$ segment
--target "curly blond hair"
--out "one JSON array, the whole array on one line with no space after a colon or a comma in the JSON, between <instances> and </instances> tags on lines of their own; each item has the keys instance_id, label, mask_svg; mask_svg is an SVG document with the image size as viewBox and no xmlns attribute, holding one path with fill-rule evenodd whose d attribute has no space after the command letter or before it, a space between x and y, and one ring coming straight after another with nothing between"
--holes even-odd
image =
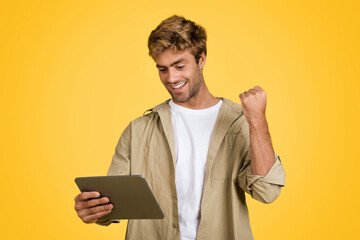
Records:
<instances>
[{"instance_id":1,"label":"curly blond hair","mask_svg":"<svg viewBox=\"0 0 360 240\"><path fill-rule=\"evenodd\" d=\"M149 54L154 60L161 53L168 49L172 49L176 52L181 52L185 50L185 49L189 49L194 56L197 63L203 51L205 54L207 53L206 44L207 37L205 29L201 26L196 24L192 21L188 20L181 16L174 15L166 19L159 24L156 29L152 31L149 37L148 42Z\"/></svg>"}]
</instances>

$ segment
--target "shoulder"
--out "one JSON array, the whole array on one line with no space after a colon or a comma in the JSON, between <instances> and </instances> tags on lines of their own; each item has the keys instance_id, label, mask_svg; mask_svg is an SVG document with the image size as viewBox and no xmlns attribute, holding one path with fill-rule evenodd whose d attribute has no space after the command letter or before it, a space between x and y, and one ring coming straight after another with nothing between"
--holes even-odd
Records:
<instances>
[{"instance_id":1,"label":"shoulder","mask_svg":"<svg viewBox=\"0 0 360 240\"><path fill-rule=\"evenodd\" d=\"M231 125L230 129L228 130L228 134L241 135L248 135L249 131L249 127L246 119L244 113L243 115L242 107L241 105L230 100L225 98L221 98L223 100L222 109L223 107L223 111L220 112L225 116L234 119L233 123Z\"/></svg>"},{"instance_id":2,"label":"shoulder","mask_svg":"<svg viewBox=\"0 0 360 240\"><path fill-rule=\"evenodd\" d=\"M169 100L164 101L164 102L157 105L152 108L148 109L144 111L143 115L135 119L130 122L130 125L138 127L147 125L158 121L159 120L159 116L158 111L168 110L169 109L169 105L168 104Z\"/></svg>"},{"instance_id":3,"label":"shoulder","mask_svg":"<svg viewBox=\"0 0 360 240\"><path fill-rule=\"evenodd\" d=\"M242 115L242 109L241 105L230 100L226 98L220 97L220 98L223 102L223 106L229 110Z\"/></svg>"}]
</instances>

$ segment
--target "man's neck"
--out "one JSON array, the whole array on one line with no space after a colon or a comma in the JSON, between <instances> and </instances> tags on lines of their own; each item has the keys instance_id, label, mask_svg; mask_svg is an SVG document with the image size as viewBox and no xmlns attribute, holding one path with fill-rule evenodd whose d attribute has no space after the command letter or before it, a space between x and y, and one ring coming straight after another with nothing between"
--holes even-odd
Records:
<instances>
[{"instance_id":1,"label":"man's neck","mask_svg":"<svg viewBox=\"0 0 360 240\"><path fill-rule=\"evenodd\" d=\"M182 103L174 102L175 103L183 107L189 108L192 109L203 109L211 107L217 104L220 100L212 95L209 91L206 85L204 83L202 90L198 92L198 94L194 96L186 102Z\"/></svg>"}]
</instances>

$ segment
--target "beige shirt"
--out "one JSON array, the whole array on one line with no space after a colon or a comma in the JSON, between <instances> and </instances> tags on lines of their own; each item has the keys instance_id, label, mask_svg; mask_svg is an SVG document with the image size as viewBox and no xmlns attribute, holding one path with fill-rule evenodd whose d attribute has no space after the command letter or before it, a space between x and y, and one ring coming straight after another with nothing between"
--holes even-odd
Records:
<instances>
[{"instance_id":1,"label":"beige shirt","mask_svg":"<svg viewBox=\"0 0 360 240\"><path fill-rule=\"evenodd\" d=\"M285 172L278 156L273 166L265 176L253 175L250 168L251 154L248 124L242 112L242 106L222 97L223 102L211 136L206 165L206 169L201 206L201 217L197 234L197 240L210 240L253 239L249 221L248 211L245 198L245 191L253 198L265 203L270 203L276 199L285 183ZM132 121L124 131L120 138L107 175L143 175L146 179L165 215L164 219L156 220L129 220L126 237L127 240L156 239L180 239L178 212L177 193L175 183L175 147L170 109L167 101L149 110L147 114ZM110 222L103 224L108 226Z\"/></svg>"}]
</instances>

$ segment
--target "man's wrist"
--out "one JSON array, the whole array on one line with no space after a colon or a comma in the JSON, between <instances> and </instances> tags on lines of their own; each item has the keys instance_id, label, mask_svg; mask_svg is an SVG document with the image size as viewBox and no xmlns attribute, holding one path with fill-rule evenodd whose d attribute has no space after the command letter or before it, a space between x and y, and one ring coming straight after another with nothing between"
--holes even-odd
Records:
<instances>
[{"instance_id":1,"label":"man's wrist","mask_svg":"<svg viewBox=\"0 0 360 240\"><path fill-rule=\"evenodd\" d=\"M255 119L248 121L249 125L250 133L261 134L268 133L268 126L267 121L265 117L261 118Z\"/></svg>"}]
</instances>

